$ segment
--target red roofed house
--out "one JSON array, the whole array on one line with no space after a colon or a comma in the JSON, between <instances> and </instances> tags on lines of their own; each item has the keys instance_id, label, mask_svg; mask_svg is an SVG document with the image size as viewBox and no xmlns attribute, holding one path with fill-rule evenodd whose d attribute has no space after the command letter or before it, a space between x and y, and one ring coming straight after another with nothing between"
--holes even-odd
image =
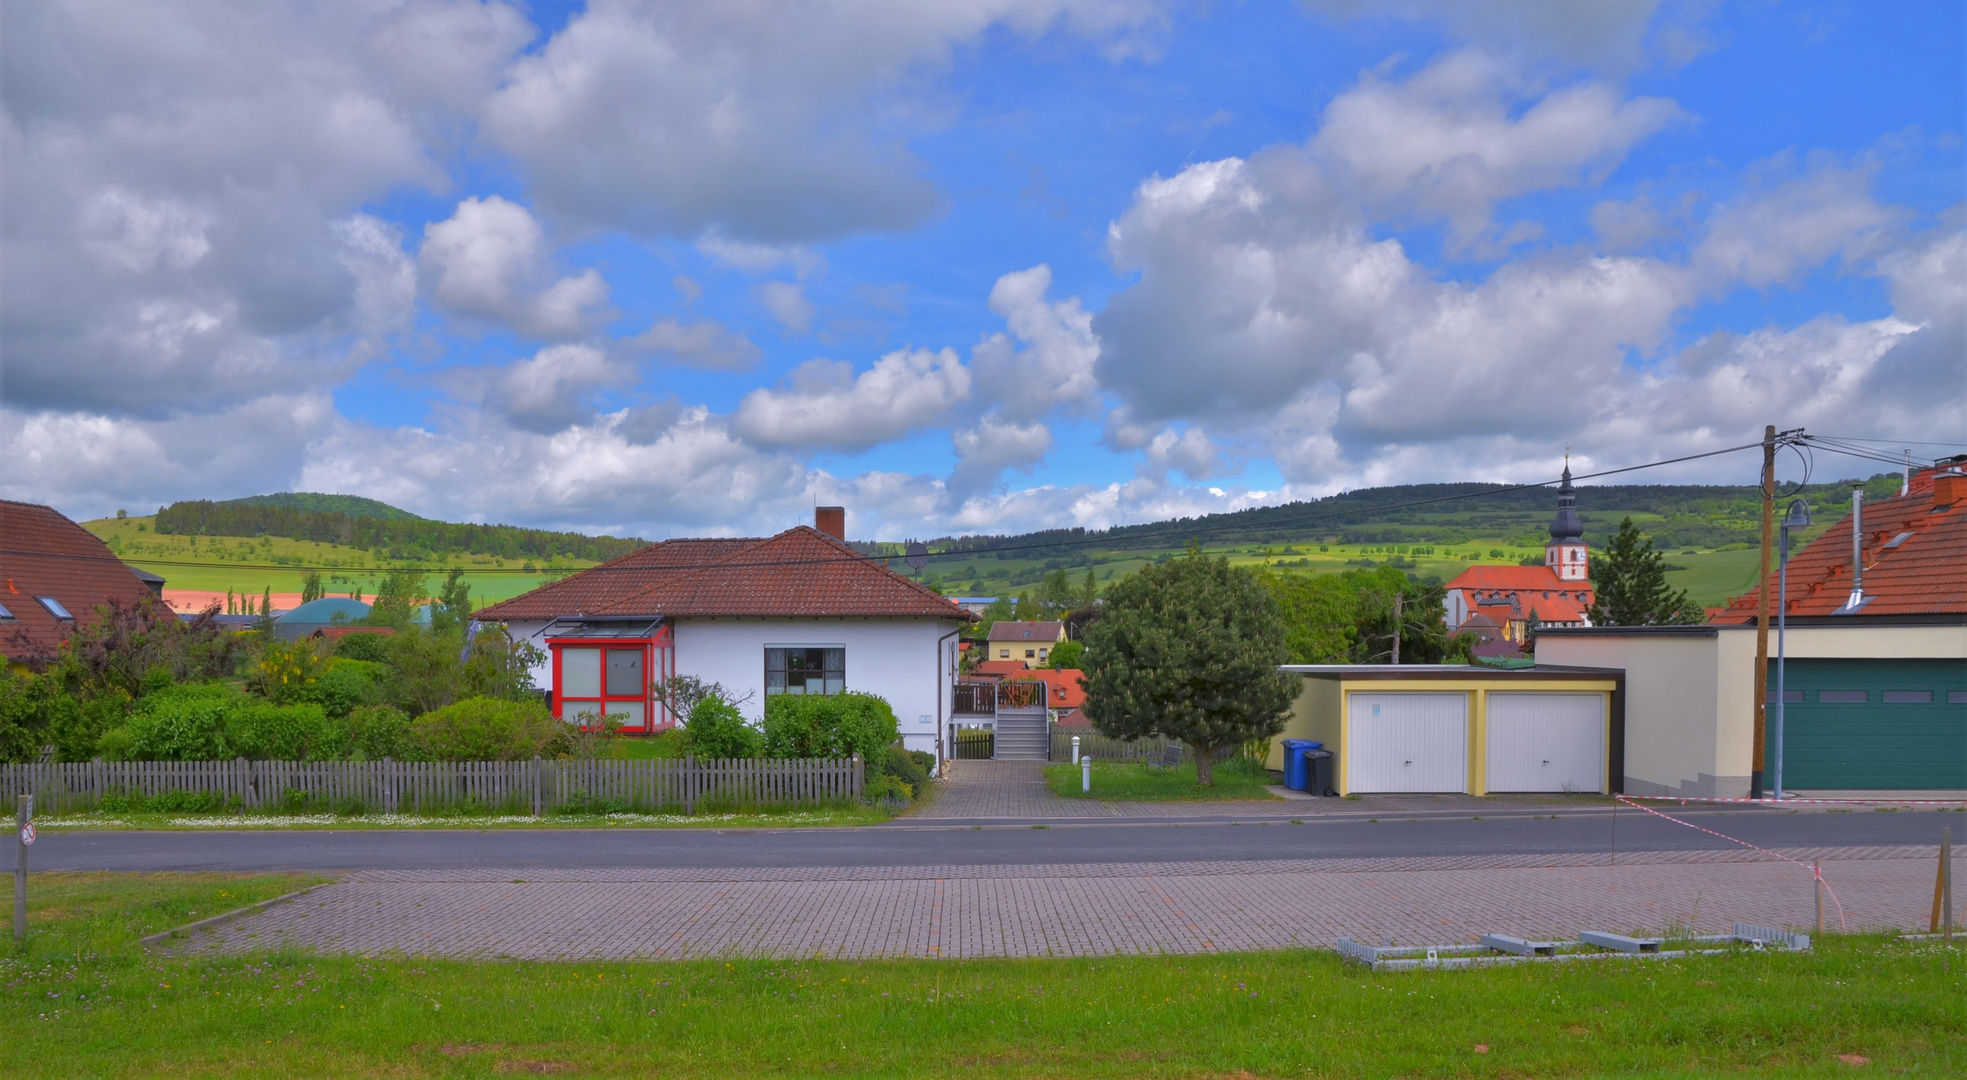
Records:
<instances>
[{"instance_id":1,"label":"red roofed house","mask_svg":"<svg viewBox=\"0 0 1967 1080\"><path fill-rule=\"evenodd\" d=\"M986 659L990 661L1017 661L1027 668L1042 667L1048 661L1051 648L1067 638L1064 622L1054 621L1006 621L995 622L990 628Z\"/></svg>"},{"instance_id":2,"label":"red roofed house","mask_svg":"<svg viewBox=\"0 0 1967 1080\"><path fill-rule=\"evenodd\" d=\"M950 715L958 632L974 618L968 611L844 543L844 508L819 507L815 527L797 527L764 539L678 539L658 543L477 612L477 621L505 623L515 638L529 639L547 650L550 660L535 680L552 688L553 711L564 720L599 713L628 715L627 732L661 731L679 722L651 694L661 680L677 673L695 676L750 699L740 707L755 721L762 717L765 698L777 694L835 694L850 690L879 694L894 707L907 748L936 752L944 719Z\"/></svg>"},{"instance_id":3,"label":"red roofed house","mask_svg":"<svg viewBox=\"0 0 1967 1080\"><path fill-rule=\"evenodd\" d=\"M1914 475L1905 494L1854 506L1854 511L1790 558L1782 694L1777 694L1776 576L1768 584L1772 610L1764 754L1765 793L1774 791L1780 769L1784 794L1889 790L1906 797L1925 791L1955 796L1967 787L1967 455ZM1704 626L1563 628L1537 634L1537 663L1625 668L1627 674L1626 791L1648 794L1741 796L1750 789L1753 749L1756 592L1736 598Z\"/></svg>"},{"instance_id":4,"label":"red roofed house","mask_svg":"<svg viewBox=\"0 0 1967 1080\"><path fill-rule=\"evenodd\" d=\"M97 607L116 601L131 603L158 598L163 580L138 572L118 559L100 539L49 506L0 500L0 658L35 667L53 660L61 643L77 626L94 620Z\"/></svg>"},{"instance_id":5,"label":"red roofed house","mask_svg":"<svg viewBox=\"0 0 1967 1080\"><path fill-rule=\"evenodd\" d=\"M1589 612L1595 599L1589 579L1589 552L1582 537L1583 524L1575 509L1576 497L1567 462L1558 491L1559 509L1550 526L1544 566L1471 566L1445 585L1446 627L1452 632L1476 632L1489 652L1497 652L1496 644L1504 644L1503 653L1519 650L1528 639L1530 626L1589 626Z\"/></svg>"}]
</instances>

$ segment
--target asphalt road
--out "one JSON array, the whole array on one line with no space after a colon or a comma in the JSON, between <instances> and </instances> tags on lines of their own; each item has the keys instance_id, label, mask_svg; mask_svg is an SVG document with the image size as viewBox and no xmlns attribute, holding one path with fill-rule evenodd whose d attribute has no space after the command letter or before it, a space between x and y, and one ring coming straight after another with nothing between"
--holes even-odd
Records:
<instances>
[{"instance_id":1,"label":"asphalt road","mask_svg":"<svg viewBox=\"0 0 1967 1080\"><path fill-rule=\"evenodd\" d=\"M191 871L515 868L803 867L1063 864L1430 856L1552 854L1729 849L1727 841L1635 811L1536 818L1329 820L1292 824L1158 823L1091 823L1035 828L1029 825L827 829L409 830L210 832L148 832L44 831L30 854L33 869ZM1676 816L1761 846L1790 847L1936 844L1943 825L1967 838L1967 815L1944 811L1816 813L1746 810L1708 811L1676 809Z\"/></svg>"}]
</instances>

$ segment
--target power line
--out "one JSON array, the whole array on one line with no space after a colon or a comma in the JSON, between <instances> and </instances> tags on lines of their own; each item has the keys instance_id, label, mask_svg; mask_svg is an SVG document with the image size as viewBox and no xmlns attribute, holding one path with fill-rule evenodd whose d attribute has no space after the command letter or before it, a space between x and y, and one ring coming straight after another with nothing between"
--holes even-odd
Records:
<instances>
[{"instance_id":1,"label":"power line","mask_svg":"<svg viewBox=\"0 0 1967 1080\"><path fill-rule=\"evenodd\" d=\"M1544 488L1562 481L1561 477L1550 480L1359 508L1335 509L1323 519L1301 524L1335 523L1338 519ZM434 574L460 570L467 575L525 574L524 569L447 567L355 567L236 563L229 568L247 570L384 574L394 572ZM855 554L820 558L753 560L720 560L712 562L666 564L659 569L670 571L691 571L713 567L739 569L819 565L895 559L903 556ZM931 558L958 558L1009 551L1041 550L1109 544L1114 542L1102 534L1069 539L998 546L972 551L929 552ZM1574 475L1573 481L1617 475L1760 448L1760 440L1720 449L1607 470ZM567 568L535 572L562 574L597 571L646 571L652 567L603 564L581 569ZM130 561L152 566L178 566L210 569L218 563L135 558ZM1247 531L1251 525L1226 523L1218 526L1198 528L1189 534L1194 538L1227 531ZM90 558L0 549L0 554L34 555L45 558Z\"/></svg>"}]
</instances>

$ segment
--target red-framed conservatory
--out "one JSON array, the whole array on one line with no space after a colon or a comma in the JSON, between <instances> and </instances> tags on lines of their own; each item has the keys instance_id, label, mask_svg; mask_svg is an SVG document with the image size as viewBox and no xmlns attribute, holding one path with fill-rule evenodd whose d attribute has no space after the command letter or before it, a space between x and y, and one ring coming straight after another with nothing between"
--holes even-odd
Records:
<instances>
[{"instance_id":1,"label":"red-framed conservatory","mask_svg":"<svg viewBox=\"0 0 1967 1080\"><path fill-rule=\"evenodd\" d=\"M623 732L646 734L673 728L678 718L653 694L661 682L675 674L674 631L665 620L642 617L629 619L573 618L554 621L542 635L550 651L553 689L552 710L556 718L585 726L600 715L621 715Z\"/></svg>"}]
</instances>

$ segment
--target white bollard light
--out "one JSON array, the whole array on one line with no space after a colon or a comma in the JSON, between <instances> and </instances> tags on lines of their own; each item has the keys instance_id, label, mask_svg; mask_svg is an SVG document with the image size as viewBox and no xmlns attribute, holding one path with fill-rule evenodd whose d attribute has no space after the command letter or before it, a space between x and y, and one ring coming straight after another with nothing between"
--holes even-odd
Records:
<instances>
[{"instance_id":1,"label":"white bollard light","mask_svg":"<svg viewBox=\"0 0 1967 1080\"><path fill-rule=\"evenodd\" d=\"M1081 758L1082 774L1082 793L1090 793L1090 784L1092 760L1090 754Z\"/></svg>"},{"instance_id":2,"label":"white bollard light","mask_svg":"<svg viewBox=\"0 0 1967 1080\"><path fill-rule=\"evenodd\" d=\"M1071 739L1072 760L1076 762L1080 757L1080 736L1074 735Z\"/></svg>"}]
</instances>

